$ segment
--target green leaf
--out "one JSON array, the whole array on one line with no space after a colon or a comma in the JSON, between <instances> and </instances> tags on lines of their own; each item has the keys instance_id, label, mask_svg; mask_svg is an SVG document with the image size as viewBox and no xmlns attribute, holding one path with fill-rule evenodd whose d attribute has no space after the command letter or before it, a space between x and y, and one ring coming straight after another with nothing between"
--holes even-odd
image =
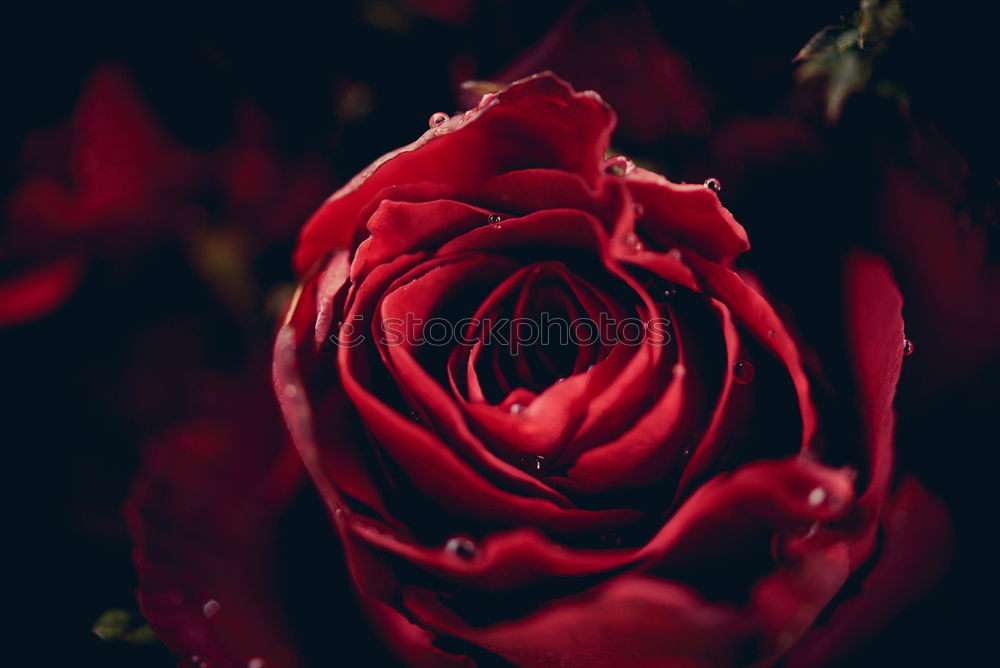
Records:
<instances>
[{"instance_id":1,"label":"green leaf","mask_svg":"<svg viewBox=\"0 0 1000 668\"><path fill-rule=\"evenodd\" d=\"M106 642L119 641L131 644L150 644L158 642L152 630L139 615L123 609L109 609L100 615L94 623L92 630L97 637Z\"/></svg>"}]
</instances>

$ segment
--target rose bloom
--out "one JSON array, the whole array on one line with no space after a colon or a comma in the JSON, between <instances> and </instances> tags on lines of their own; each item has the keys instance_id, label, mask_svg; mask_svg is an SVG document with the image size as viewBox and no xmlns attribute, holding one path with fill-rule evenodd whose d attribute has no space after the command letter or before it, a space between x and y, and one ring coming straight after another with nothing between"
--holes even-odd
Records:
<instances>
[{"instance_id":1,"label":"rose bloom","mask_svg":"<svg viewBox=\"0 0 1000 668\"><path fill-rule=\"evenodd\" d=\"M594 92L578 93L554 76L542 73L485 96L476 108L458 116L435 115L421 139L381 158L332 196L305 226L294 258L303 278L275 340L274 383L288 431L344 548L347 569L361 607L385 646L411 666L651 666L822 665L858 642L931 584L947 558L947 518L914 479L894 477L892 401L905 350L901 298L884 262L858 253L844 267L844 338L855 382L853 397L827 397L803 365L803 349L752 278L735 272L731 262L748 248L747 235L719 201L717 184L677 185L618 156L604 159L616 116ZM155 525L137 547L144 613L172 650L212 666L308 665L275 605L267 558L281 496L265 464L239 482L241 549L254 571L238 584L227 574L223 587L178 567L156 568ZM488 323L509 319L541 320L544 314L555 318L669 323L669 336L631 341L526 341L515 347L489 336ZM178 495L202 525L219 516L225 490L202 493L188 480ZM433 318L465 323L461 342L421 345L421 324ZM161 495L137 493L132 526L142 528L145 508L183 522ZM246 438L229 450L232 472L247 471L241 459L276 446ZM382 335L387 321L415 323L409 337L390 341ZM184 578L185 594L169 590L176 578ZM214 531L227 532L226 522L212 520Z\"/></svg>"}]
</instances>

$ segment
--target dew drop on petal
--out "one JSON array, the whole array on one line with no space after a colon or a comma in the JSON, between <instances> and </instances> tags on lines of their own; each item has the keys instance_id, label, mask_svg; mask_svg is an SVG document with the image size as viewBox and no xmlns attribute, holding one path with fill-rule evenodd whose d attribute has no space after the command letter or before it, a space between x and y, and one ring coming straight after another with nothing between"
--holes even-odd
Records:
<instances>
[{"instance_id":1,"label":"dew drop on petal","mask_svg":"<svg viewBox=\"0 0 1000 668\"><path fill-rule=\"evenodd\" d=\"M635 169L635 163L624 155L614 155L606 159L605 168L606 171L620 175L627 175Z\"/></svg>"},{"instance_id":2,"label":"dew drop on petal","mask_svg":"<svg viewBox=\"0 0 1000 668\"><path fill-rule=\"evenodd\" d=\"M809 505L814 507L822 504L828 499L828 492L822 487L816 487L810 491L807 497L807 501Z\"/></svg>"},{"instance_id":3,"label":"dew drop on petal","mask_svg":"<svg viewBox=\"0 0 1000 668\"><path fill-rule=\"evenodd\" d=\"M443 112L436 112L429 117L428 123L429 127L433 128L441 125L447 121L450 117L447 113Z\"/></svg>"},{"instance_id":4,"label":"dew drop on petal","mask_svg":"<svg viewBox=\"0 0 1000 668\"><path fill-rule=\"evenodd\" d=\"M489 215L488 220L489 224L496 229L501 229L502 216L495 214L491 214L493 215Z\"/></svg>"},{"instance_id":5,"label":"dew drop on petal","mask_svg":"<svg viewBox=\"0 0 1000 668\"><path fill-rule=\"evenodd\" d=\"M220 612L222 608L218 601L214 600L210 600L205 602L202 609L203 613L206 618L211 618Z\"/></svg>"},{"instance_id":6,"label":"dew drop on petal","mask_svg":"<svg viewBox=\"0 0 1000 668\"><path fill-rule=\"evenodd\" d=\"M743 384L748 384L753 380L755 371L752 363L747 360L740 360L735 363L733 371L735 383Z\"/></svg>"},{"instance_id":7,"label":"dew drop on petal","mask_svg":"<svg viewBox=\"0 0 1000 668\"><path fill-rule=\"evenodd\" d=\"M720 192L722 188L721 182L716 178L712 177L705 180L703 186L711 190L716 193Z\"/></svg>"},{"instance_id":8,"label":"dew drop on petal","mask_svg":"<svg viewBox=\"0 0 1000 668\"><path fill-rule=\"evenodd\" d=\"M444 548L446 552L465 560L472 559L476 554L476 545L471 539L461 536L456 536L449 539L445 544Z\"/></svg>"},{"instance_id":9,"label":"dew drop on petal","mask_svg":"<svg viewBox=\"0 0 1000 668\"><path fill-rule=\"evenodd\" d=\"M516 463L518 467L524 471L534 475L542 475L545 468L545 457L538 455L524 454L519 457Z\"/></svg>"},{"instance_id":10,"label":"dew drop on petal","mask_svg":"<svg viewBox=\"0 0 1000 668\"><path fill-rule=\"evenodd\" d=\"M525 404L519 403L513 403L509 408L510 414L515 415L520 415L526 408Z\"/></svg>"},{"instance_id":11,"label":"dew drop on petal","mask_svg":"<svg viewBox=\"0 0 1000 668\"><path fill-rule=\"evenodd\" d=\"M635 233L629 233L624 237L623 242L627 251L634 254L643 250L643 245Z\"/></svg>"},{"instance_id":12,"label":"dew drop on petal","mask_svg":"<svg viewBox=\"0 0 1000 668\"><path fill-rule=\"evenodd\" d=\"M645 211L643 205L636 203L634 206L634 214L636 218L640 218L644 215Z\"/></svg>"},{"instance_id":13,"label":"dew drop on petal","mask_svg":"<svg viewBox=\"0 0 1000 668\"><path fill-rule=\"evenodd\" d=\"M910 356L914 351L915 347L911 340L907 339L903 339L903 346L902 351L904 356Z\"/></svg>"},{"instance_id":14,"label":"dew drop on petal","mask_svg":"<svg viewBox=\"0 0 1000 668\"><path fill-rule=\"evenodd\" d=\"M667 251L667 256L675 260L680 260L682 257L681 251L675 248Z\"/></svg>"}]
</instances>

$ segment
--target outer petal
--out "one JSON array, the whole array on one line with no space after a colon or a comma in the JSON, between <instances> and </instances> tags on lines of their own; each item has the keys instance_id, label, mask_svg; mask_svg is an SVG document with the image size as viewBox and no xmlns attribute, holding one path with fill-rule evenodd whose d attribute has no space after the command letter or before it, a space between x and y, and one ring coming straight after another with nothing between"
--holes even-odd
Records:
<instances>
[{"instance_id":1,"label":"outer petal","mask_svg":"<svg viewBox=\"0 0 1000 668\"><path fill-rule=\"evenodd\" d=\"M858 407L861 417L867 455L867 487L859 498L860 515L855 526L861 531L857 541L852 547L852 563L855 567L867 557L873 547L882 505L886 499L893 470L895 414L893 406L903 355L904 332L901 314L902 300L888 264L880 258L857 251L848 260L845 272L846 334L856 383Z\"/></svg>"},{"instance_id":2,"label":"outer petal","mask_svg":"<svg viewBox=\"0 0 1000 668\"><path fill-rule=\"evenodd\" d=\"M712 261L727 262L750 248L745 230L722 204L714 191L704 185L676 184L655 173L642 169L635 169L625 179L635 201L641 208L642 214L636 222L636 231L668 250L675 244L686 245Z\"/></svg>"},{"instance_id":3,"label":"outer petal","mask_svg":"<svg viewBox=\"0 0 1000 668\"><path fill-rule=\"evenodd\" d=\"M873 634L904 606L926 594L945 570L950 554L951 530L947 512L942 503L928 494L913 478L904 479L886 510L884 524L884 543L878 563L862 583L861 592L840 604L826 623L812 629L792 651L786 661L787 668L808 668L824 665L858 645Z\"/></svg>"},{"instance_id":4,"label":"outer petal","mask_svg":"<svg viewBox=\"0 0 1000 668\"><path fill-rule=\"evenodd\" d=\"M669 668L730 667L758 659L766 666L789 644L799 637L845 581L847 574L846 547L836 544L781 569L764 579L755 589L746 607L708 602L683 584L635 573L623 575L587 593L553 602L539 611L516 620L483 627L468 626L428 591L409 587L404 593L404 605L424 624L440 632L461 638L524 668L571 665L592 668L634 666Z\"/></svg>"},{"instance_id":5,"label":"outer petal","mask_svg":"<svg viewBox=\"0 0 1000 668\"><path fill-rule=\"evenodd\" d=\"M329 198L303 229L295 259L296 268L302 273L325 253L335 247L347 245L362 220L358 214L384 187L423 181L448 183L463 191L475 191L495 175L514 170L543 167L575 172L592 184L602 175L604 154L614 122L614 113L592 92L577 93L552 74L542 74L517 82L502 92L485 96L478 107L429 130L417 141L380 158Z\"/></svg>"}]
</instances>

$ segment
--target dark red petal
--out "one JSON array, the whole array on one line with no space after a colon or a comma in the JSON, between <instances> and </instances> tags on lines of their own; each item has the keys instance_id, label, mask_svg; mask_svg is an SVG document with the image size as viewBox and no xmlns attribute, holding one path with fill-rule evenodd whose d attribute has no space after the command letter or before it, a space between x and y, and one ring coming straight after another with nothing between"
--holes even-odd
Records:
<instances>
[{"instance_id":1,"label":"dark red petal","mask_svg":"<svg viewBox=\"0 0 1000 668\"><path fill-rule=\"evenodd\" d=\"M181 657L200 656L200 660L221 668L244 668L257 657L278 668L291 668L300 665L275 586L277 575L275 563L277 519L302 481L301 465L295 453L286 445L278 416L273 413L266 384L262 384L261 399L235 404L230 412L176 426L149 444L143 470L134 483L125 514L135 543L133 555L140 582L138 596L142 611L161 641Z\"/></svg>"},{"instance_id":2,"label":"dark red petal","mask_svg":"<svg viewBox=\"0 0 1000 668\"><path fill-rule=\"evenodd\" d=\"M702 185L676 184L655 173L642 169L635 169L625 177L635 203L641 207L642 214L636 222L636 231L668 250L678 244L691 248L710 260L726 263L750 248L745 230L721 203L715 191Z\"/></svg>"},{"instance_id":3,"label":"dark red petal","mask_svg":"<svg viewBox=\"0 0 1000 668\"><path fill-rule=\"evenodd\" d=\"M917 370L914 380L938 391L981 373L985 366L1000 360L1000 270L995 253L995 227L972 222L979 208L966 192L969 169L961 153L939 133L923 126L910 128L910 157L904 164L885 161L880 190L879 229L885 241L888 255L907 300L907 312L919 355L908 362Z\"/></svg>"},{"instance_id":4,"label":"dark red petal","mask_svg":"<svg viewBox=\"0 0 1000 668\"><path fill-rule=\"evenodd\" d=\"M490 212L470 205L449 200L434 200L429 202L413 203L384 201L369 218L367 226L371 235L358 246L352 266L351 275L353 281L363 280L371 268L405 253L410 253L420 250L434 250L446 242L477 227L487 225Z\"/></svg>"},{"instance_id":5,"label":"dark red petal","mask_svg":"<svg viewBox=\"0 0 1000 668\"><path fill-rule=\"evenodd\" d=\"M514 170L537 167L560 169L579 174L589 183L596 183L602 173L604 157L615 115L594 93L577 93L554 75L541 74L519 82L502 92L485 96L478 107L429 130L416 142L383 156L328 199L303 229L295 259L296 268L302 273L332 248L348 245L362 221L358 214L384 187L424 181L448 183L462 190L478 189L495 175Z\"/></svg>"},{"instance_id":6,"label":"dark red petal","mask_svg":"<svg viewBox=\"0 0 1000 668\"><path fill-rule=\"evenodd\" d=\"M735 407L743 399L734 393L734 367L739 358L740 348L739 335L728 308L717 300L709 298L709 302L718 317L726 347L726 359L723 378L719 395L707 427L703 435L693 447L691 460L685 468L678 483L676 499L685 494L695 482L703 478L717 460L721 447L725 444L727 433L732 426L732 420L741 418L741 412Z\"/></svg>"},{"instance_id":7,"label":"dark red petal","mask_svg":"<svg viewBox=\"0 0 1000 668\"><path fill-rule=\"evenodd\" d=\"M523 618L482 628L469 627L440 603L430 592L410 587L404 594L404 604L423 624L437 631L468 640L522 668L546 668L569 665L585 668L619 668L623 666L651 668L681 668L724 667L736 665L741 647L750 636L750 626L732 606L707 603L695 592L680 584L642 575L631 574L619 577L586 594L557 602Z\"/></svg>"},{"instance_id":8,"label":"dark red petal","mask_svg":"<svg viewBox=\"0 0 1000 668\"><path fill-rule=\"evenodd\" d=\"M739 275L727 268L705 260L696 253L684 252L683 257L701 279L705 292L725 304L738 324L746 328L762 346L778 358L788 371L796 392L802 421L802 448L807 449L812 446L816 428L816 411L811 399L808 379L804 369L798 346L781 320L767 300L743 280Z\"/></svg>"},{"instance_id":9,"label":"dark red petal","mask_svg":"<svg viewBox=\"0 0 1000 668\"><path fill-rule=\"evenodd\" d=\"M717 553L722 548L738 543L757 528L765 527L776 533L804 533L815 523L831 523L843 518L854 504L853 477L846 472L829 468L800 456L782 460L765 460L747 465L730 474L721 474L703 485L686 500L659 532L640 551L640 557L660 563Z\"/></svg>"},{"instance_id":10,"label":"dark red petal","mask_svg":"<svg viewBox=\"0 0 1000 668\"><path fill-rule=\"evenodd\" d=\"M612 179L600 179L596 186L576 173L553 169L536 168L519 170L500 174L491 178L475 196L476 203L502 213L525 215L537 211L549 209L573 209L593 215L599 220L613 219L616 202L608 187Z\"/></svg>"},{"instance_id":11,"label":"dark red petal","mask_svg":"<svg viewBox=\"0 0 1000 668\"><path fill-rule=\"evenodd\" d=\"M7 326L30 321L46 315L61 306L74 292L82 279L85 263L79 254L71 253L34 267L14 276L0 280L0 326Z\"/></svg>"},{"instance_id":12,"label":"dark red petal","mask_svg":"<svg viewBox=\"0 0 1000 668\"><path fill-rule=\"evenodd\" d=\"M945 569L950 557L951 535L948 513L942 503L928 494L915 479L908 478L903 480L894 496L887 505L884 519L883 546L877 564L864 579L860 593L841 603L826 623L811 630L793 649L785 664L790 668L808 668L824 665L855 647L875 633L902 608L929 592Z\"/></svg>"},{"instance_id":13,"label":"dark red petal","mask_svg":"<svg viewBox=\"0 0 1000 668\"><path fill-rule=\"evenodd\" d=\"M566 577L606 573L637 564L660 567L718 557L756 532L803 533L815 523L837 522L850 508L852 501L852 478L845 472L831 469L798 456L789 460L760 462L707 482L668 519L649 543L638 549L577 549L558 544L539 530L522 527L486 535L480 540L475 558L465 560L444 550L442 546L419 545L391 527L378 525L366 519L357 519L348 524L357 537L371 545L395 554L430 572L465 585L490 589L504 589L527 585L552 576ZM817 487L826 491L826 502L815 504L809 499Z\"/></svg>"},{"instance_id":14,"label":"dark red petal","mask_svg":"<svg viewBox=\"0 0 1000 668\"><path fill-rule=\"evenodd\" d=\"M845 270L845 324L848 349L851 359L867 454L868 486L859 496L859 506L862 514L858 521L860 535L852 546L852 564L855 568L867 557L873 546L882 504L886 499L894 465L894 438L895 416L893 404L903 357L904 328L901 315L902 299L888 264L879 257L859 251L849 256Z\"/></svg>"}]
</instances>

